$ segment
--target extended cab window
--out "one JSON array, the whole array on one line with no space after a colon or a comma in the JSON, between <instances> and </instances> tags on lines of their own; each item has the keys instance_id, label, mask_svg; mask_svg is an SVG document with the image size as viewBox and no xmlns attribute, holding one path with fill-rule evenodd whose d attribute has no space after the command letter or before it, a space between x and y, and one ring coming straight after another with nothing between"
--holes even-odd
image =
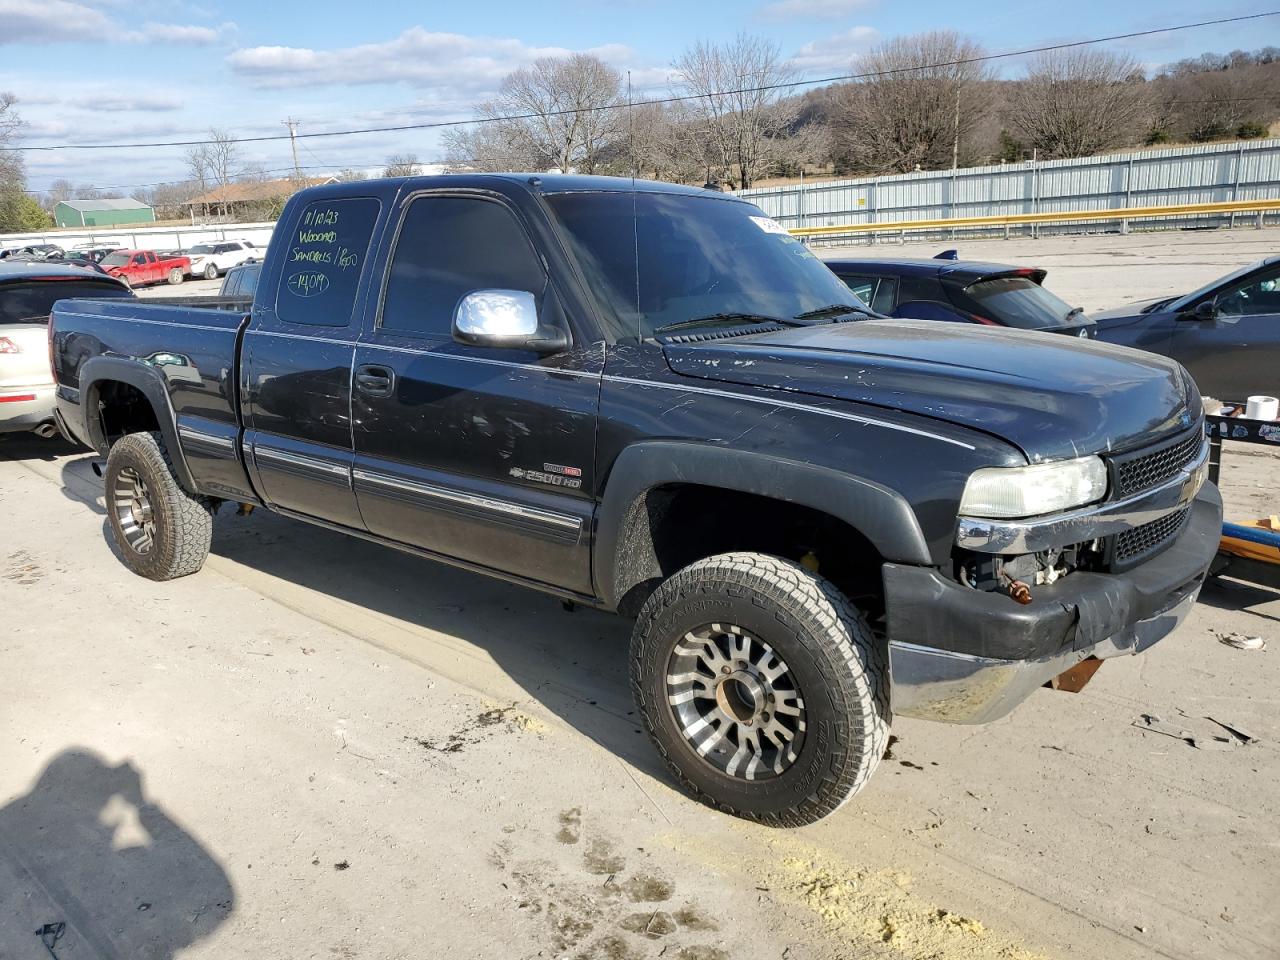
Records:
<instances>
[{"instance_id":1,"label":"extended cab window","mask_svg":"<svg viewBox=\"0 0 1280 960\"><path fill-rule=\"evenodd\" d=\"M292 226L292 235L280 242L287 245L284 257L285 264L277 299L277 317L287 323L344 327L350 324L359 282L380 208L379 201L373 198L319 199L307 205Z\"/></svg>"},{"instance_id":2,"label":"extended cab window","mask_svg":"<svg viewBox=\"0 0 1280 960\"><path fill-rule=\"evenodd\" d=\"M513 289L541 295L547 281L543 267L520 224L510 210L498 202L469 197L426 196L412 200L396 242L382 309L381 328L414 335L449 337L455 306L465 294L480 289Z\"/></svg>"}]
</instances>

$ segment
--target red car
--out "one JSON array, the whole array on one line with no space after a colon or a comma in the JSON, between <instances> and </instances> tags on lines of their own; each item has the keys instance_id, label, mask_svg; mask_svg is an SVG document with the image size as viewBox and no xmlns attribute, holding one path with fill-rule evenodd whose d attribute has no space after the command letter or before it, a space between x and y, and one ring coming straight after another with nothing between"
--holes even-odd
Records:
<instances>
[{"instance_id":1,"label":"red car","mask_svg":"<svg viewBox=\"0 0 1280 960\"><path fill-rule=\"evenodd\" d=\"M116 250L103 258L100 264L110 276L119 278L131 287L163 282L179 285L191 270L191 262L188 257L159 255L149 250Z\"/></svg>"}]
</instances>

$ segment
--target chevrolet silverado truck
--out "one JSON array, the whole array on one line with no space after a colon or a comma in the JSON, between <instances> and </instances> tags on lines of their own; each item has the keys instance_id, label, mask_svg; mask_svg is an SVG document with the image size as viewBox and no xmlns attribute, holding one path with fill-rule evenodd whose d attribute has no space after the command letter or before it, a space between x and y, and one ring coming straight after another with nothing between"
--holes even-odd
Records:
<instances>
[{"instance_id":1,"label":"chevrolet silverado truck","mask_svg":"<svg viewBox=\"0 0 1280 960\"><path fill-rule=\"evenodd\" d=\"M160 254L150 250L116 250L109 253L100 261L100 265L109 275L123 281L129 288L164 282L174 285L180 284L191 271L191 261L189 257Z\"/></svg>"},{"instance_id":2,"label":"chevrolet silverado truck","mask_svg":"<svg viewBox=\"0 0 1280 960\"><path fill-rule=\"evenodd\" d=\"M1207 451L1199 393L1181 366L1161 357L1051 334L876 318L801 244L747 201L698 189L601 177L471 174L325 185L297 193L282 214L252 302L61 301L51 331L59 421L101 455L109 523L125 564L160 581L197 572L208 554L214 515L227 503L252 505L635 618L628 663L637 709L671 772L698 800L773 825L801 825L829 814L860 789L883 757L893 714L958 723L989 722L1080 661L1141 652L1173 630L1194 604L1220 536L1221 498L1206 478Z\"/></svg>"}]
</instances>

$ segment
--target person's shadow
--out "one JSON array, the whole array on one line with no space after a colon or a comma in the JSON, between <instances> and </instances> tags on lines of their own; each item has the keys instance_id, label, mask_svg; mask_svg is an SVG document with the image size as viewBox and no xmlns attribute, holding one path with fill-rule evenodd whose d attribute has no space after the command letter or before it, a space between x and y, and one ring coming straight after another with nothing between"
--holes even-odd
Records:
<instances>
[{"instance_id":1,"label":"person's shadow","mask_svg":"<svg viewBox=\"0 0 1280 960\"><path fill-rule=\"evenodd\" d=\"M234 892L226 873L204 846L145 796L140 773L128 762L112 767L89 750L73 748L62 752L49 763L29 791L0 809L0 957L114 960L165 960L215 930L234 909Z\"/></svg>"}]
</instances>

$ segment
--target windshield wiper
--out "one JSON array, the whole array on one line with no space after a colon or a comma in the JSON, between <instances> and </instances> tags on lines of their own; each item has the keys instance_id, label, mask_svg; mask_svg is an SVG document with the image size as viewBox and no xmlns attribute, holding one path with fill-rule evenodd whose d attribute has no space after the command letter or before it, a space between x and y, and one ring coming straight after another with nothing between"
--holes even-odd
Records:
<instances>
[{"instance_id":1,"label":"windshield wiper","mask_svg":"<svg viewBox=\"0 0 1280 960\"><path fill-rule=\"evenodd\" d=\"M803 320L827 318L852 313L860 313L872 317L881 316L866 306L849 304L832 304L801 313L795 316L795 320Z\"/></svg>"},{"instance_id":2,"label":"windshield wiper","mask_svg":"<svg viewBox=\"0 0 1280 960\"><path fill-rule=\"evenodd\" d=\"M732 312L722 312L667 324L655 328L651 334L656 335L709 323L724 322L737 322L753 324L775 323L790 326L796 326L792 321L781 318L761 314Z\"/></svg>"}]
</instances>

